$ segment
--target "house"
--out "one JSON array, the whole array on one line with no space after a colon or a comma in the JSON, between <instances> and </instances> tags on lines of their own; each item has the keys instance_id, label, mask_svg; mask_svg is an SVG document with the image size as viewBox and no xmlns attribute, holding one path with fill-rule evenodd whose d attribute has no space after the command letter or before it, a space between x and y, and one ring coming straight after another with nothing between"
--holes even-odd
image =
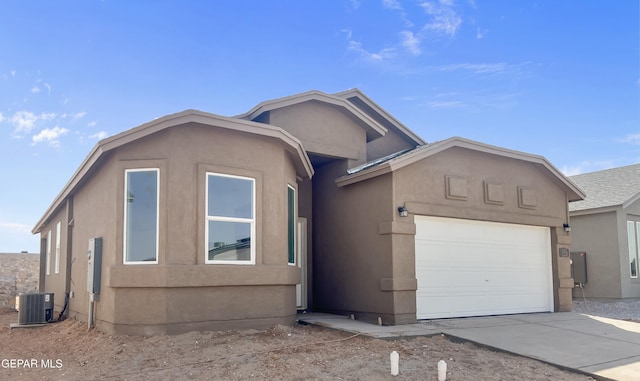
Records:
<instances>
[{"instance_id":1,"label":"house","mask_svg":"<svg viewBox=\"0 0 640 381\"><path fill-rule=\"evenodd\" d=\"M356 319L402 325L426 318L570 310L572 286L568 253L571 238L562 228L568 221L568 202L584 199L582 191L542 157L459 138L427 143L359 90L355 89L334 94L312 91L260 103L244 114L229 118L193 110L169 115L103 140L96 145L32 230L41 236L41 291L54 292L58 310L68 294L68 315L95 322L101 330L131 334L151 334L238 328L261 328L293 322L299 309L354 315ZM90 295L88 273L87 244L93 238L103 239L99 295Z\"/></svg>"},{"instance_id":2,"label":"house","mask_svg":"<svg viewBox=\"0 0 640 381\"><path fill-rule=\"evenodd\" d=\"M574 290L574 296L579 297L608 298L640 298L639 262L640 258L640 164L632 165L572 176L571 180L587 193L587 199L569 204L573 240L572 251L586 253L587 282Z\"/></svg>"}]
</instances>

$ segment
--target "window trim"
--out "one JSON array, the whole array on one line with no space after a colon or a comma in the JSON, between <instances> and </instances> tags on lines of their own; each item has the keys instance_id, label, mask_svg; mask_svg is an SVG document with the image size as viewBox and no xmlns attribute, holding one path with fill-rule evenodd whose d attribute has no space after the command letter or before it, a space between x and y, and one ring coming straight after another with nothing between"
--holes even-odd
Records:
<instances>
[{"instance_id":1,"label":"window trim","mask_svg":"<svg viewBox=\"0 0 640 381\"><path fill-rule=\"evenodd\" d=\"M128 265L158 264L159 252L159 234L160 212L160 168L135 168L125 169L124 176L123 208L124 215L123 216L123 250L122 255L123 264ZM156 228L155 241L155 261L128 261L127 258L127 215L128 199L127 195L128 183L128 172L156 172L156 223L155 230Z\"/></svg>"},{"instance_id":2,"label":"window trim","mask_svg":"<svg viewBox=\"0 0 640 381\"><path fill-rule=\"evenodd\" d=\"M287 261L288 265L293 266L297 266L297 236L296 232L297 228L297 193L295 187L287 183ZM290 195L291 190L293 195L293 200L289 199ZM293 202L293 210L290 209L291 204L290 204L291 200ZM291 249L293 252L293 261L291 261Z\"/></svg>"},{"instance_id":3,"label":"window trim","mask_svg":"<svg viewBox=\"0 0 640 381\"><path fill-rule=\"evenodd\" d=\"M55 254L55 258L54 271L57 275L60 271L60 264L61 234L61 221L58 221L57 225L56 226L56 239Z\"/></svg>"},{"instance_id":4,"label":"window trim","mask_svg":"<svg viewBox=\"0 0 640 381\"><path fill-rule=\"evenodd\" d=\"M46 262L46 275L50 275L50 271L51 251L51 246L52 232L50 229L48 232L47 239L47 243Z\"/></svg>"},{"instance_id":5,"label":"window trim","mask_svg":"<svg viewBox=\"0 0 640 381\"><path fill-rule=\"evenodd\" d=\"M209 171L205 171L205 192L204 213L205 217L204 226L204 256L205 264L255 265L256 259L256 179L252 177L228 174ZM247 180L251 182L252 198L251 218L216 216L209 216L209 176L223 177L236 179ZM237 222L250 224L250 243L250 260L209 260L209 221L228 222Z\"/></svg>"},{"instance_id":6,"label":"window trim","mask_svg":"<svg viewBox=\"0 0 640 381\"><path fill-rule=\"evenodd\" d=\"M639 277L640 269L640 265L639 261L640 257L640 222L629 220L627 222L628 253L629 275L631 279L636 279ZM631 265L635 259L635 267L636 273L634 277L631 266Z\"/></svg>"}]
</instances>

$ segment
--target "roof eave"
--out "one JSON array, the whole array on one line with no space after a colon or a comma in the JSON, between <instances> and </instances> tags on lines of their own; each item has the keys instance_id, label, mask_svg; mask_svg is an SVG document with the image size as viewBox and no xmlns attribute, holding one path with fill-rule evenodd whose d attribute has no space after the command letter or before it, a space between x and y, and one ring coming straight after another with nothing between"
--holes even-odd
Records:
<instances>
[{"instance_id":1,"label":"roof eave","mask_svg":"<svg viewBox=\"0 0 640 381\"><path fill-rule=\"evenodd\" d=\"M623 206L621 205L608 205L602 206L582 209L574 210L569 210L569 216L578 216L594 214L599 214L604 213L613 212L617 210Z\"/></svg>"},{"instance_id":2,"label":"roof eave","mask_svg":"<svg viewBox=\"0 0 640 381\"><path fill-rule=\"evenodd\" d=\"M348 99L348 98L355 97L359 98L362 102L366 104L399 130L418 145L423 145L428 143L397 119L395 117L357 88L353 88L345 91L339 92L334 95Z\"/></svg>"},{"instance_id":3,"label":"roof eave","mask_svg":"<svg viewBox=\"0 0 640 381\"><path fill-rule=\"evenodd\" d=\"M493 154L501 156L531 162L543 166L563 184L568 192L568 201L575 201L583 200L586 196L584 192L565 176L546 159L542 156L531 154L490 145L458 137L453 137L448 139L430 144L419 148L407 154L391 160L385 164L386 172L378 169L377 167L372 167L354 174L339 178L336 182L340 186L351 184L371 178L405 166L453 147L460 147Z\"/></svg>"},{"instance_id":4,"label":"roof eave","mask_svg":"<svg viewBox=\"0 0 640 381\"><path fill-rule=\"evenodd\" d=\"M101 158L110 151L129 143L167 128L189 123L197 123L249 133L256 133L260 135L277 139L283 142L287 151L294 153L299 160L296 160L296 168L300 175L306 175L306 178L312 178L314 171L311 162L304 148L299 140L289 133L278 127L255 122L230 118L195 110L185 110L185 111L165 116L105 139L99 141L74 173L71 178L56 197L42 217L38 221L32 230L32 234L40 233L43 227L49 219L59 208ZM251 127L250 130L241 127Z\"/></svg>"},{"instance_id":5,"label":"roof eave","mask_svg":"<svg viewBox=\"0 0 640 381\"><path fill-rule=\"evenodd\" d=\"M244 114L236 115L234 118L246 120L254 120L262 114L266 112L310 101L317 101L344 108L364 124L370 130L369 132L378 137L382 137L387 133L387 129L360 109L356 107L350 102L344 98L335 95L327 94L316 90L312 90L306 92L266 101L260 103Z\"/></svg>"}]
</instances>

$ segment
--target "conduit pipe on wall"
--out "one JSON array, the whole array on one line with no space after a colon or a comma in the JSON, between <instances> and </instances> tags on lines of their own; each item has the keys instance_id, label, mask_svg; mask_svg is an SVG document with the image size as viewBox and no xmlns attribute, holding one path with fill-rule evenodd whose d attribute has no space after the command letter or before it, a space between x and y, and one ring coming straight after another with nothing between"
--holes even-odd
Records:
<instances>
[{"instance_id":1,"label":"conduit pipe on wall","mask_svg":"<svg viewBox=\"0 0 640 381\"><path fill-rule=\"evenodd\" d=\"M94 312L95 298L95 294L90 292L89 296L90 298L88 316L88 330L89 330L93 327L94 323Z\"/></svg>"}]
</instances>

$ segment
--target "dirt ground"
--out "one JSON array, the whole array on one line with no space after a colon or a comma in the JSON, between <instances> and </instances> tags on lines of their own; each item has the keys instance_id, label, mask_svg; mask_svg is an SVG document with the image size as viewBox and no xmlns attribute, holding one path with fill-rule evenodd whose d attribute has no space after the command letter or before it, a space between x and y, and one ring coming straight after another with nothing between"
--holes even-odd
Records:
<instances>
[{"instance_id":1,"label":"dirt ground","mask_svg":"<svg viewBox=\"0 0 640 381\"><path fill-rule=\"evenodd\" d=\"M584 375L571 373L537 361L481 348L470 343L453 342L441 335L398 340L378 340L312 326L277 326L265 331L252 330L213 332L194 332L173 336L139 337L119 335L108 335L95 330L88 331L85 323L69 320L36 328L9 328L9 324L18 322L17 311L6 308L0 310L0 380L247 380L437 380L437 362L444 359L448 365L447 381L470 380L594 380ZM390 352L396 350L400 356L400 374L396 377L390 375Z\"/></svg>"}]
</instances>

